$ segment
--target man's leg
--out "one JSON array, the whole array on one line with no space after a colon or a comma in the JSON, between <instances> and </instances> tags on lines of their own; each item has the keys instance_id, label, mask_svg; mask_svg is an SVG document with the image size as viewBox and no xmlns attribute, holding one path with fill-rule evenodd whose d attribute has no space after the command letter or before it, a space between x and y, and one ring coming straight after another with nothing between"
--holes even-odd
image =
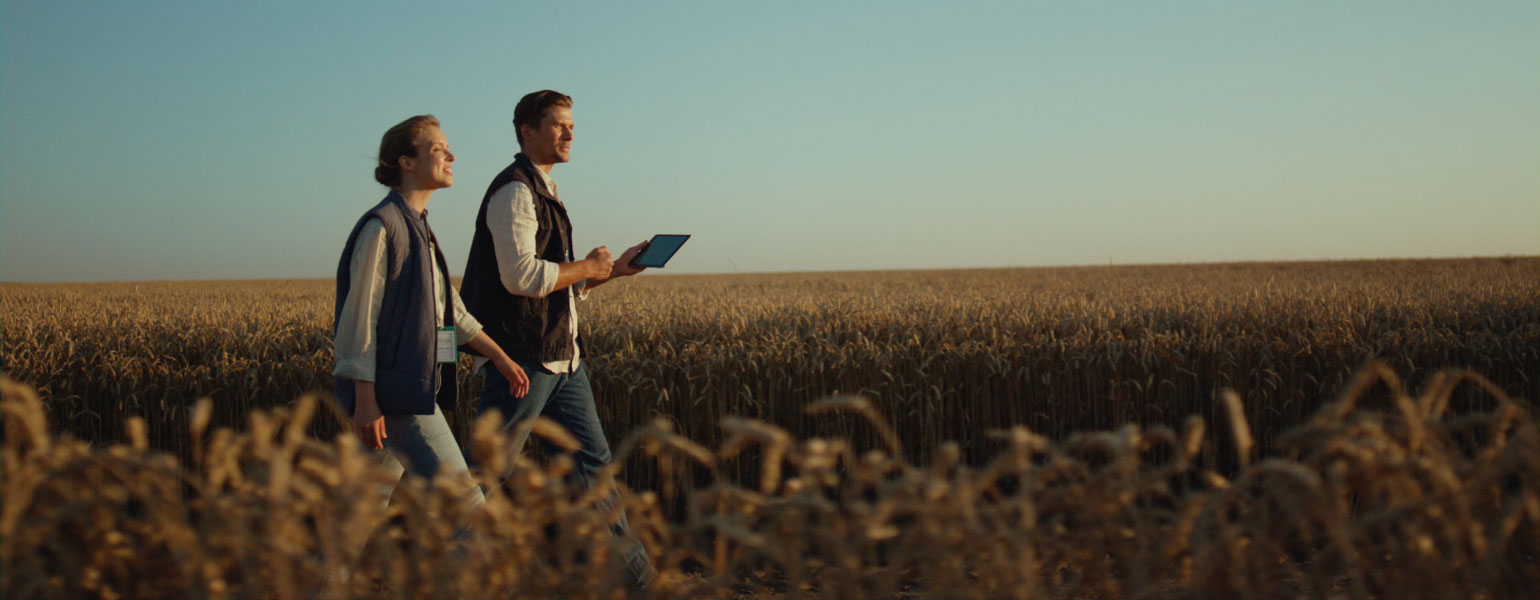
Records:
<instances>
[{"instance_id":1,"label":"man's leg","mask_svg":"<svg viewBox=\"0 0 1540 600\"><path fill-rule=\"evenodd\" d=\"M551 396L542 414L552 419L572 433L580 441L580 448L574 455L573 483L586 489L597 483L598 474L612 458L606 437L601 426L585 364L580 363L579 368L564 380ZM648 586L656 575L645 549L639 540L630 539L620 555L635 588L642 589ZM612 525L612 533L623 540L629 535L627 518L619 504L618 488L613 488L595 506Z\"/></svg>"},{"instance_id":2,"label":"man's leg","mask_svg":"<svg viewBox=\"0 0 1540 600\"><path fill-rule=\"evenodd\" d=\"M580 449L573 454L575 465L573 483L586 489L594 484L599 472L613 458L601 425L587 373L586 364L580 362L578 370L564 378L552 393L542 412L543 415L557 422L575 436L580 443Z\"/></svg>"},{"instance_id":3,"label":"man's leg","mask_svg":"<svg viewBox=\"0 0 1540 600\"><path fill-rule=\"evenodd\" d=\"M501 414L502 424L501 430L506 434L514 431L520 422L539 416L560 383L562 376L555 374L536 364L518 363L530 380L529 390L522 399L511 395L509 382L500 372L489 364L484 369L484 385L478 400L477 411L478 417L492 411L497 411ZM505 481L512 474L514 458L518 456L527 438L527 432L519 432L516 438L509 440L504 472L499 474L499 481Z\"/></svg>"}]
</instances>

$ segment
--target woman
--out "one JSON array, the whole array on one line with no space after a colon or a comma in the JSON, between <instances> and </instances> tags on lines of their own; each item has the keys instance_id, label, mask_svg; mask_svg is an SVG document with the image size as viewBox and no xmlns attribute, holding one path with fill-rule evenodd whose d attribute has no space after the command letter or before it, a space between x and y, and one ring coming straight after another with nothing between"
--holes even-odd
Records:
<instances>
[{"instance_id":1,"label":"woman","mask_svg":"<svg viewBox=\"0 0 1540 600\"><path fill-rule=\"evenodd\" d=\"M360 218L346 242L338 267L335 314L336 394L345 411L352 411L352 427L368 447L377 451L381 466L398 478L405 468L426 479L442 474L463 478L466 504L475 507L485 504L484 495L469 477L465 460L436 399L442 395L451 408L456 392L456 346L464 344L487 358L509 382L513 394L521 396L529 389L526 374L483 332L480 324L464 309L458 294L447 279L447 267L427 219L426 205L434 190L452 186L454 157L436 119L429 114L412 117L387 130L382 139L374 179L391 189L384 199Z\"/></svg>"}]
</instances>

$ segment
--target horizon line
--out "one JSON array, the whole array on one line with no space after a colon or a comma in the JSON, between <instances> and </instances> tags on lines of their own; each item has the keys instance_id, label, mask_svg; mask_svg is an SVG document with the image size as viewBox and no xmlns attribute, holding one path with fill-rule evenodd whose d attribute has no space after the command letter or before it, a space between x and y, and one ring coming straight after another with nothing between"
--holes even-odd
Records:
<instances>
[{"instance_id":1,"label":"horizon line","mask_svg":"<svg viewBox=\"0 0 1540 600\"><path fill-rule=\"evenodd\" d=\"M1312 259L1255 259L1220 261L1160 262L1123 262L1058 264L913 268L907 269L858 269L727 271L676 273L655 273L655 276L725 276L904 272L966 271L1052 269L1080 269L1122 267L1162 267L1285 264L1410 261L1450 261L1534 259L1540 258L1540 254L1500 254L1492 255L1393 257L1316 258ZM263 281L305 281L334 279L334 277L292 277L244 277L185 279L121 279L50 281L30 280L25 281L0 279L0 285L126 284ZM450 274L451 279L462 279L464 274Z\"/></svg>"}]
</instances>

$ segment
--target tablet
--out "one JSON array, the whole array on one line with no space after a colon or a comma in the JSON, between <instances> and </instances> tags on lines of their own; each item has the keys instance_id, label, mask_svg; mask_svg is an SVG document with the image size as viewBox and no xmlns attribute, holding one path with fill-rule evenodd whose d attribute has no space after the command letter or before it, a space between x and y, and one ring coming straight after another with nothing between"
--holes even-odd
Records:
<instances>
[{"instance_id":1,"label":"tablet","mask_svg":"<svg viewBox=\"0 0 1540 600\"><path fill-rule=\"evenodd\" d=\"M653 268L662 268L678 250L691 236L679 234L657 234L650 240L644 250L630 261L630 266Z\"/></svg>"}]
</instances>

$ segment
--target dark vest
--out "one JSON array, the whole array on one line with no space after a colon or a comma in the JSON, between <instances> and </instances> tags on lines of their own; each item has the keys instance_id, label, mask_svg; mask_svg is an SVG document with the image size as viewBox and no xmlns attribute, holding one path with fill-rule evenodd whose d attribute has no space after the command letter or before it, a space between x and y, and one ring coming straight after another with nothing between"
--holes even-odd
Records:
<instances>
[{"instance_id":1,"label":"dark vest","mask_svg":"<svg viewBox=\"0 0 1540 600\"><path fill-rule=\"evenodd\" d=\"M386 236L385 281L375 338L376 342L375 398L383 414L433 414L436 395L447 413L453 411L457 393L454 365L437 365L435 357L436 330L446 317L435 308L432 265L435 260L448 279L446 263L424 213L415 214L396 191L392 191L387 197L360 218L347 239L338 267L333 337L350 287L350 269L353 251L360 231L369 219L380 219ZM351 413L356 398L353 380L338 377L335 382L335 392L343 408ZM429 254L430 242L435 251Z\"/></svg>"},{"instance_id":2,"label":"dark vest","mask_svg":"<svg viewBox=\"0 0 1540 600\"><path fill-rule=\"evenodd\" d=\"M512 294L502 285L493 240L485 218L489 201L497 190L514 182L524 183L533 193L535 214L538 224L534 252L536 259L560 263L575 261L571 240L572 227L566 210L536 171L537 167L520 153L513 162L493 179L484 196L476 220L476 227L461 287L461 297L467 309L483 326L486 333L514 360L528 364L572 359L570 303L573 295L567 290L560 290L545 297L528 297Z\"/></svg>"}]
</instances>

